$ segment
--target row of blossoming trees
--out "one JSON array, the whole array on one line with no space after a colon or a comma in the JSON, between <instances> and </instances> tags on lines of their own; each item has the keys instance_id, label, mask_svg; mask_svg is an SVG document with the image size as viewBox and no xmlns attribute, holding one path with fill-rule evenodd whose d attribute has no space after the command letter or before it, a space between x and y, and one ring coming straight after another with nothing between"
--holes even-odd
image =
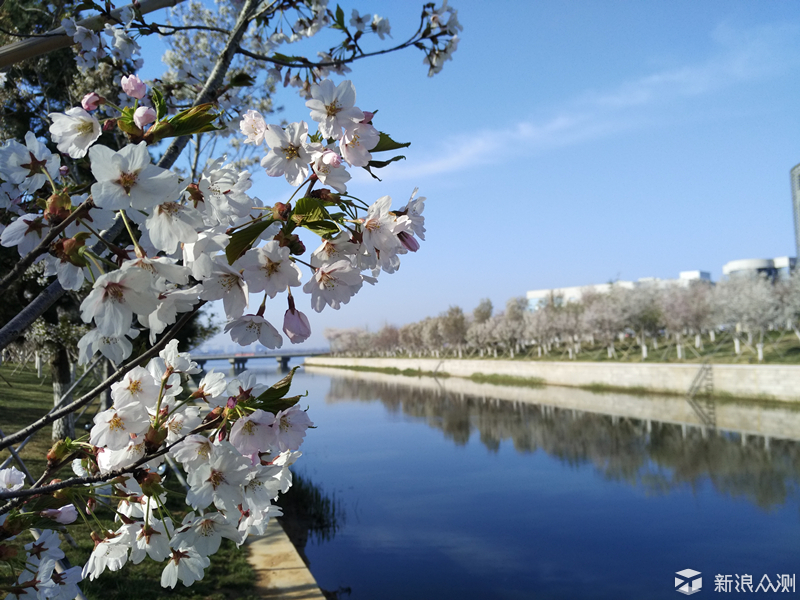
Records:
<instances>
[{"instance_id":1,"label":"row of blossoming trees","mask_svg":"<svg viewBox=\"0 0 800 600\"><path fill-rule=\"evenodd\" d=\"M672 348L672 357L681 360L689 353L717 343L720 333L731 339L735 355L750 351L761 362L764 358L765 335L774 329L800 338L797 324L800 316L800 273L787 280L774 282L759 277L730 279L715 285L699 282L686 286L672 285L665 287L648 285L632 288L613 286L609 293L586 292L578 302L567 302L555 295L531 311L524 297L508 300L504 312L495 315L490 300L483 300L469 317L457 306L442 314L400 327L387 326L376 332L359 329L332 329L325 331L333 352L346 355L477 356L516 356L521 352L539 357L563 356L572 359L602 349L607 358L617 357L619 344L623 341L628 349L633 345L645 360L653 350Z\"/></svg>"},{"instance_id":2,"label":"row of blossoming trees","mask_svg":"<svg viewBox=\"0 0 800 600\"><path fill-rule=\"evenodd\" d=\"M307 339L312 321L300 309L338 309L383 272L395 273L404 254L417 251L424 236L423 200L414 193L398 204L388 196L365 202L348 189L352 168L374 172L401 158L392 152L405 147L380 130L375 113L358 108L353 82L329 80L357 59L411 47L421 49L430 75L437 73L456 48L461 27L453 7L424 4L417 31L401 44L367 52L371 34L383 39L391 32L387 18L327 6L326 0L224 1L212 9L199 2L185 5L166 24L150 19L150 11L182 0L146 0L116 9L108 2L58 0L45 13L35 1L29 8L62 26L15 32L29 40L0 49L4 113L26 118L4 122L5 141L0 148L0 244L19 256L1 275L0 291L5 295L26 281L19 305L0 328L0 351L25 338L50 309L76 313L85 327L77 343L78 362L91 366L104 357L116 366L108 378L80 398L61 397L50 413L0 440L0 450L8 449L110 392L111 407L97 413L88 436L57 441L48 454L45 472L35 477L13 467L0 469L0 560L6 568L0 591L12 598L75 598L79 581L147 559L163 563L162 586L189 585L201 578L223 536L241 545L249 535L264 533L276 496L290 486L292 465L311 420L290 392L291 375L269 387L247 371L231 381L209 372L191 394L183 385L199 369L188 353L179 350L176 336L206 302L222 301L231 338L245 346L257 341L271 348ZM64 570L59 531L80 519L91 528L96 547L85 565ZM279 83L296 87L305 101L307 120L279 124L270 115L270 91ZM159 470L165 460L179 463L186 476L185 500L189 511L180 522L170 516ZM167 37L169 71L149 83L138 77L140 44L153 35ZM326 29L342 41L313 60L286 53L285 47ZM254 188L247 166L263 169L276 183L263 190ZM55 67L38 49L64 48ZM283 201L266 206L257 195L281 196ZM308 252L302 239L318 236L317 249Z\"/></svg>"}]
</instances>

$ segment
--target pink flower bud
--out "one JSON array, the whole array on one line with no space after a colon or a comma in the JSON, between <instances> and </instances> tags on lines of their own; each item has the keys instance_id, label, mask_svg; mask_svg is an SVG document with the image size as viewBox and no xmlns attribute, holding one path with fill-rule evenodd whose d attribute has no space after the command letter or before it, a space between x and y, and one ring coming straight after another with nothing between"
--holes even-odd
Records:
<instances>
[{"instance_id":1,"label":"pink flower bud","mask_svg":"<svg viewBox=\"0 0 800 600\"><path fill-rule=\"evenodd\" d=\"M69 172L69 167L66 165L62 165L59 169L59 173L62 177L66 176Z\"/></svg>"},{"instance_id":2,"label":"pink flower bud","mask_svg":"<svg viewBox=\"0 0 800 600\"><path fill-rule=\"evenodd\" d=\"M366 111L362 111L364 115L364 119L360 122L366 124L371 122L374 116L373 112Z\"/></svg>"},{"instance_id":3,"label":"pink flower bud","mask_svg":"<svg viewBox=\"0 0 800 600\"><path fill-rule=\"evenodd\" d=\"M135 110L133 119L135 124L140 128L142 128L146 125L155 121L157 116L156 111L150 107L141 106Z\"/></svg>"},{"instance_id":4,"label":"pink flower bud","mask_svg":"<svg viewBox=\"0 0 800 600\"><path fill-rule=\"evenodd\" d=\"M128 76L123 76L121 80L121 86L124 92L129 96L138 99L142 99L145 95L147 89L145 84L137 75L133 74Z\"/></svg>"},{"instance_id":5,"label":"pink flower bud","mask_svg":"<svg viewBox=\"0 0 800 600\"><path fill-rule=\"evenodd\" d=\"M95 92L90 92L83 97L81 104L84 110L91 111L96 110L99 106L105 102L104 98Z\"/></svg>"},{"instance_id":6,"label":"pink flower bud","mask_svg":"<svg viewBox=\"0 0 800 600\"><path fill-rule=\"evenodd\" d=\"M412 252L419 250L420 246L419 242L411 235L403 231L397 233L399 240L406 249Z\"/></svg>"},{"instance_id":7,"label":"pink flower bud","mask_svg":"<svg viewBox=\"0 0 800 600\"><path fill-rule=\"evenodd\" d=\"M74 522L78 516L76 508L73 504L69 504L57 509L46 509L40 513L40 516L54 520L58 523L63 524L68 524Z\"/></svg>"},{"instance_id":8,"label":"pink flower bud","mask_svg":"<svg viewBox=\"0 0 800 600\"><path fill-rule=\"evenodd\" d=\"M324 150L322 157L322 162L325 164L330 165L334 167L340 167L342 162L342 157L338 153L331 150Z\"/></svg>"},{"instance_id":9,"label":"pink flower bud","mask_svg":"<svg viewBox=\"0 0 800 600\"><path fill-rule=\"evenodd\" d=\"M293 297L289 296L289 308L286 312L284 318L283 331L289 339L291 343L296 344L306 341L311 334L311 329L307 317L301 312L295 309Z\"/></svg>"}]
</instances>

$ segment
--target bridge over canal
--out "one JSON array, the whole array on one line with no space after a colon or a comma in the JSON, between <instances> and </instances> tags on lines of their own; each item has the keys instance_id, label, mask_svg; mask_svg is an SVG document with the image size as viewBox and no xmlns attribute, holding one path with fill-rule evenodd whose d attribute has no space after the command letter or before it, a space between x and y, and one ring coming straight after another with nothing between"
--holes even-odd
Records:
<instances>
[{"instance_id":1,"label":"bridge over canal","mask_svg":"<svg viewBox=\"0 0 800 600\"><path fill-rule=\"evenodd\" d=\"M280 370L284 372L288 371L290 358L321 356L328 354L328 350L296 350L294 351L277 351L241 353L192 354L192 358L203 370L206 362L226 360L231 364L231 369L233 373L238 373L246 369L247 360L258 359L264 359L275 358L280 365Z\"/></svg>"}]
</instances>

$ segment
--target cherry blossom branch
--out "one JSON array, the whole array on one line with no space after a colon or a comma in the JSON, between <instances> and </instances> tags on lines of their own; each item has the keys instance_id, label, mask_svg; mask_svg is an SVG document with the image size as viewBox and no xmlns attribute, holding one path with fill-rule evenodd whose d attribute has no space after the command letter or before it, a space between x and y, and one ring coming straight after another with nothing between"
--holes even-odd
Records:
<instances>
[{"instance_id":1,"label":"cherry blossom branch","mask_svg":"<svg viewBox=\"0 0 800 600\"><path fill-rule=\"evenodd\" d=\"M18 62L73 45L74 41L65 31L64 27L60 27L47 34L13 43L0 48L0 69L10 66ZM114 10L110 13L111 19L117 19L123 10L128 8L137 9L140 14L146 14L163 8L172 7L185 0L144 0ZM96 31L101 30L108 18L104 15L98 15L79 21L77 25Z\"/></svg>"},{"instance_id":2,"label":"cherry blossom branch","mask_svg":"<svg viewBox=\"0 0 800 600\"><path fill-rule=\"evenodd\" d=\"M137 357L129 361L116 371L108 378L82 397L63 407L48 414L21 430L0 439L0 450L21 440L45 426L87 404L105 389L142 362L156 355L200 309L207 301L200 301L192 310L186 313L164 334L160 340L149 349Z\"/></svg>"},{"instance_id":3,"label":"cherry blossom branch","mask_svg":"<svg viewBox=\"0 0 800 600\"><path fill-rule=\"evenodd\" d=\"M338 60L315 62L309 60L302 57L297 57L302 59L300 63L285 61L276 58L255 53L240 47L237 49L237 53L257 60L291 68L338 67L355 61L364 58L386 54L407 48L416 44L426 38L418 37L424 29L425 16L423 15L417 30L408 40L394 47L368 53L364 53L356 42L356 48L362 53L358 55L353 54L351 57ZM355 39L346 31L347 39L355 43Z\"/></svg>"},{"instance_id":4,"label":"cherry blossom branch","mask_svg":"<svg viewBox=\"0 0 800 600\"><path fill-rule=\"evenodd\" d=\"M240 47L237 49L237 53L260 61L291 68L337 67L365 58L386 54L404 49L413 46L416 42L410 39L409 41L394 47L390 48L349 57L338 60L315 62L305 59L301 62L284 61L274 57L257 54Z\"/></svg>"},{"instance_id":5,"label":"cherry blossom branch","mask_svg":"<svg viewBox=\"0 0 800 600\"><path fill-rule=\"evenodd\" d=\"M230 34L230 30L215 27L198 25L186 26L178 26L163 24L149 23L148 26L151 31L160 35L165 36L172 35L178 31L195 30L211 31L219 33ZM172 32L165 32L160 30L159 28L169 28L173 30Z\"/></svg>"},{"instance_id":6,"label":"cherry blossom branch","mask_svg":"<svg viewBox=\"0 0 800 600\"><path fill-rule=\"evenodd\" d=\"M27 268L33 264L36 258L48 252L50 245L58 236L62 232L74 221L94 206L92 199L90 198L77 207L68 217L58 225L50 229L48 233L36 247L13 266L12 270L0 281L0 297L4 294L11 282L21 276Z\"/></svg>"},{"instance_id":7,"label":"cherry blossom branch","mask_svg":"<svg viewBox=\"0 0 800 600\"><path fill-rule=\"evenodd\" d=\"M79 485L104 482L135 471L142 465L165 454L176 445L182 442L189 436L206 427L202 425L174 442L155 452L144 456L131 465L100 475L70 478L47 486L35 487L45 478L44 474L31 488L17 490L12 492L0 492L0 500L11 500L5 505L0 508L0 515L4 514L23 503L24 498L51 493L69 487L74 487Z\"/></svg>"}]
</instances>

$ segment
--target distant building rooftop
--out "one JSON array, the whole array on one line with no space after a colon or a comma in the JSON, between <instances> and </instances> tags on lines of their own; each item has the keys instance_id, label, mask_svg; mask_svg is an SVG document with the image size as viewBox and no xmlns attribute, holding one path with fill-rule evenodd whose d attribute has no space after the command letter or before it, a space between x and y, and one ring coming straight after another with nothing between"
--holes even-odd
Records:
<instances>
[{"instance_id":1,"label":"distant building rooftop","mask_svg":"<svg viewBox=\"0 0 800 600\"><path fill-rule=\"evenodd\" d=\"M711 277L709 272L694 270L679 272L679 279L663 279L652 277L641 278L636 281L616 281L612 283L534 290L528 291L526 295L530 308L535 309L543 302L552 297L559 297L566 303L579 301L585 293L609 293L613 287L631 289L639 287L652 286L661 288L673 285L687 286L696 281L705 281L711 283Z\"/></svg>"},{"instance_id":2,"label":"distant building rooftop","mask_svg":"<svg viewBox=\"0 0 800 600\"><path fill-rule=\"evenodd\" d=\"M789 277L794 269L796 260L794 257L783 256L771 259L742 259L730 261L724 265L722 270L724 275L728 277L736 277L762 275L773 278L783 279Z\"/></svg>"}]
</instances>

